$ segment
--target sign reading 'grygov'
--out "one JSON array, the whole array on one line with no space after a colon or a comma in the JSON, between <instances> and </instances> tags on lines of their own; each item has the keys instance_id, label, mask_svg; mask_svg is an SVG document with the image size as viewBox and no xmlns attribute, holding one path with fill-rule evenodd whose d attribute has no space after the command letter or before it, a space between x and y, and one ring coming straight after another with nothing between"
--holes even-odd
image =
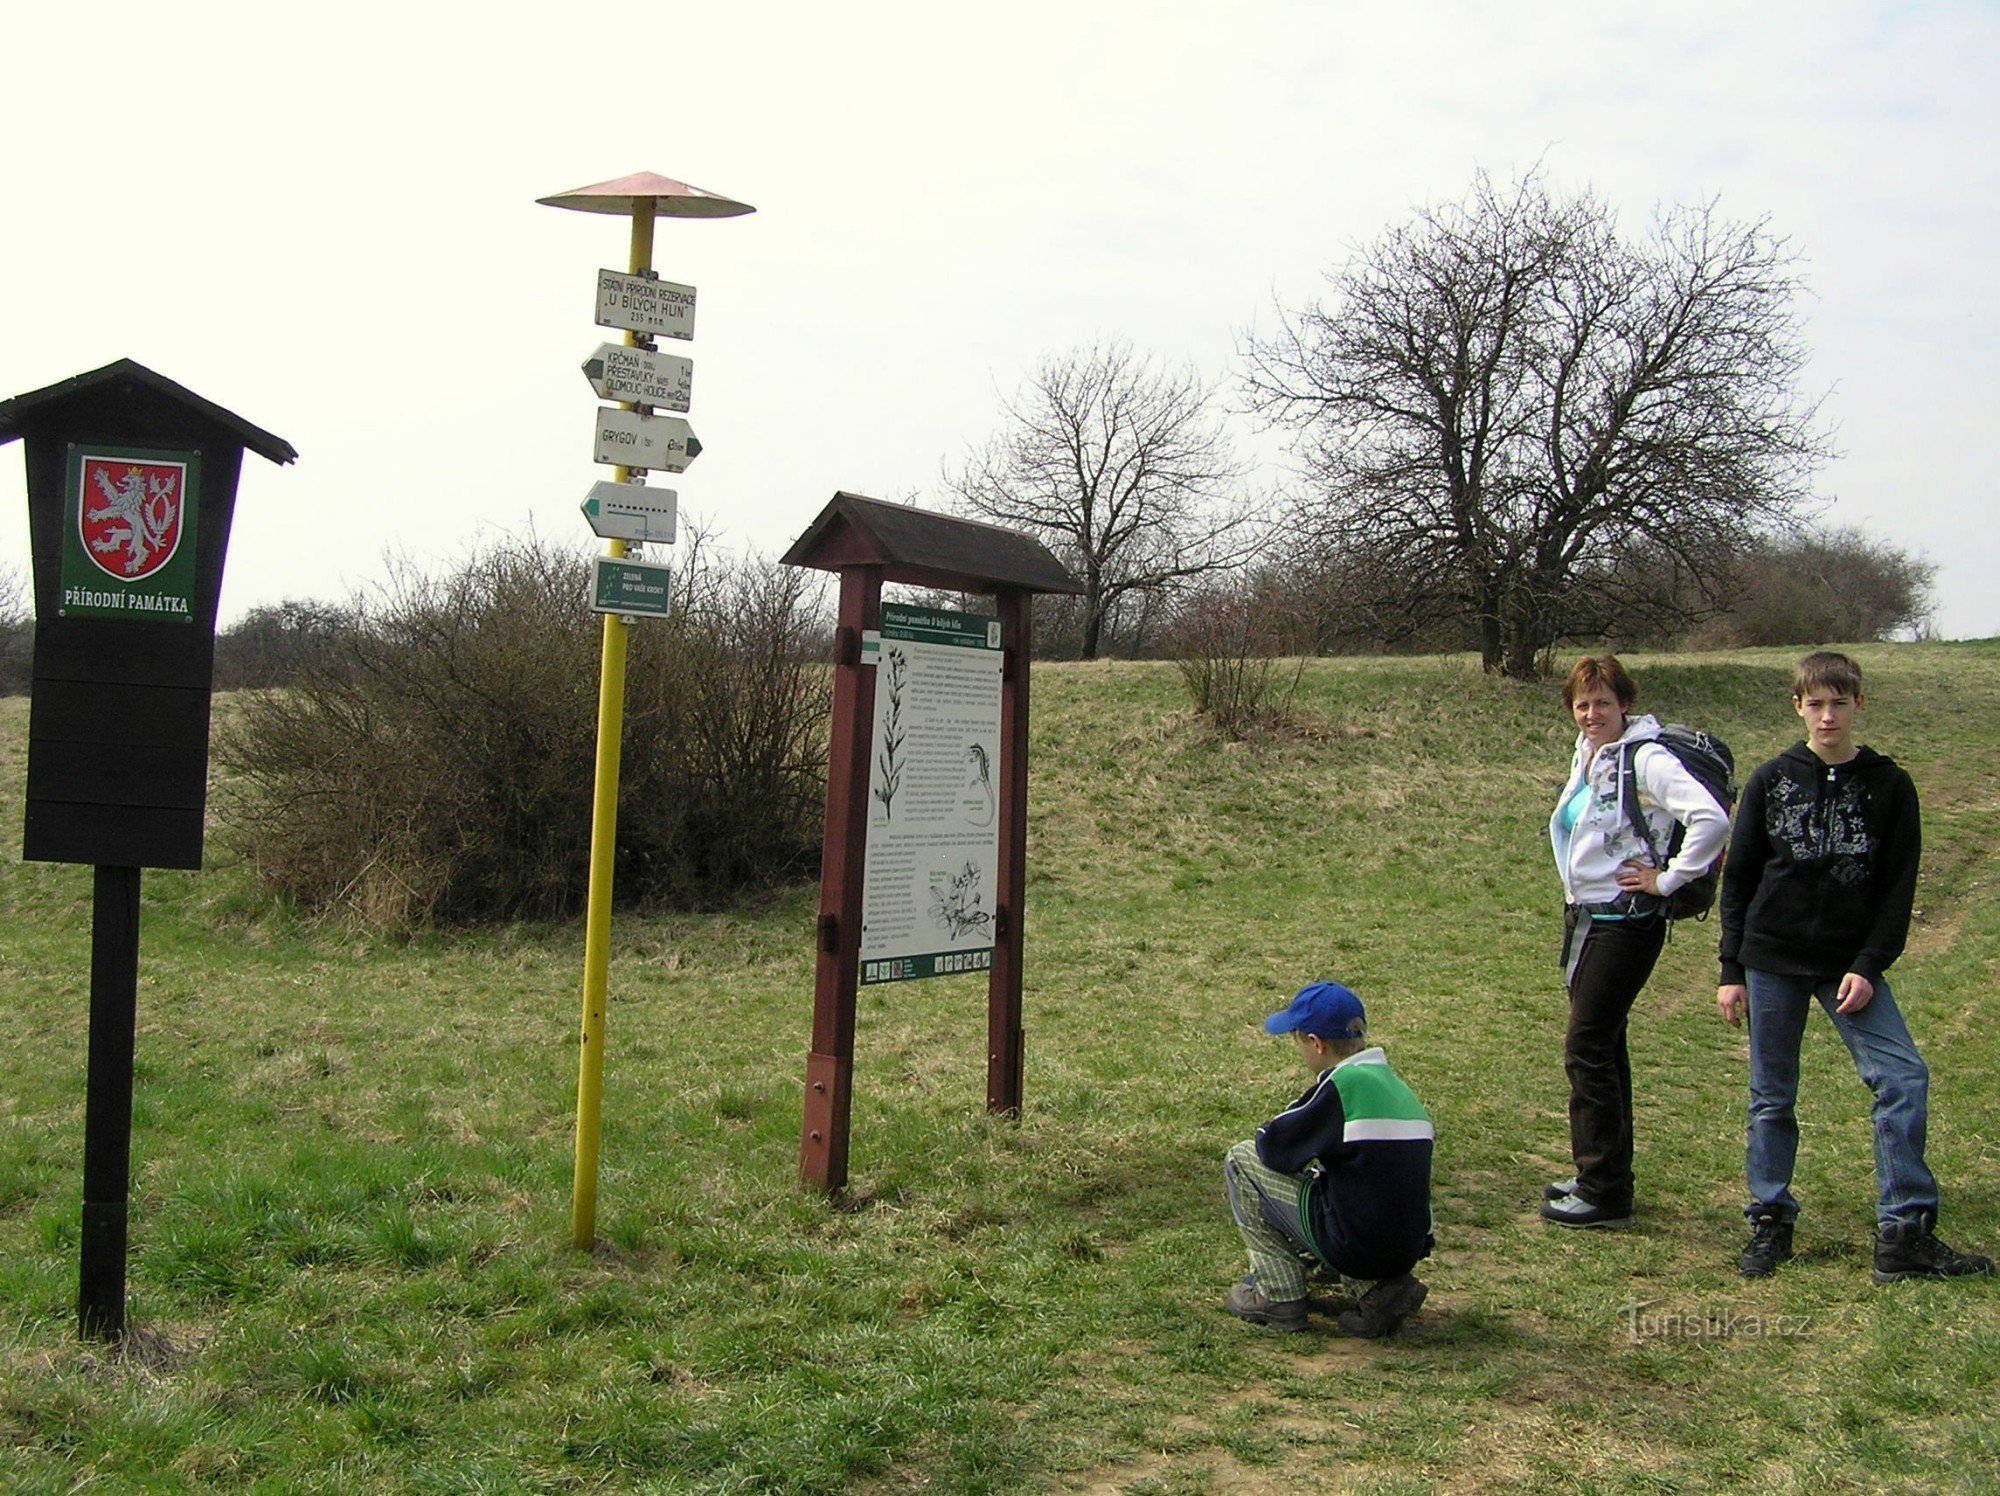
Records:
<instances>
[{"instance_id":1,"label":"sign reading 'grygov'","mask_svg":"<svg viewBox=\"0 0 2000 1496\"><path fill-rule=\"evenodd\" d=\"M195 586L195 508L189 497L200 492L200 453L69 444L60 572L59 616L192 623Z\"/></svg>"}]
</instances>

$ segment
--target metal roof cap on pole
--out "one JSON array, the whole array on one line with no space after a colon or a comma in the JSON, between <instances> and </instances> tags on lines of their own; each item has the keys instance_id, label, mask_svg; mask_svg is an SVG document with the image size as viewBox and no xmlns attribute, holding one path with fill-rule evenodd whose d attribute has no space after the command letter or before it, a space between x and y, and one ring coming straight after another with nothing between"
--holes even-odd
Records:
<instances>
[{"instance_id":1,"label":"metal roof cap on pole","mask_svg":"<svg viewBox=\"0 0 2000 1496\"><path fill-rule=\"evenodd\" d=\"M631 216L641 211L638 205L642 200L652 199L654 216L709 218L740 216L756 211L751 205L654 173L642 172L535 200L538 204L576 211Z\"/></svg>"}]
</instances>

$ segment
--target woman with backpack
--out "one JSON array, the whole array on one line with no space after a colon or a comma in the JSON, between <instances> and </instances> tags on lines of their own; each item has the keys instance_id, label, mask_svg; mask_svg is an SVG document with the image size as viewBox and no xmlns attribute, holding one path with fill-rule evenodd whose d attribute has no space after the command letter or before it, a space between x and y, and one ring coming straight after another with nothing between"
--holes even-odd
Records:
<instances>
[{"instance_id":1,"label":"woman with backpack","mask_svg":"<svg viewBox=\"0 0 2000 1496\"><path fill-rule=\"evenodd\" d=\"M1563 964L1570 1005L1565 1048L1574 1177L1547 1186L1540 1215L1555 1225L1582 1228L1629 1227L1633 1208L1633 1115L1626 1021L1666 939L1666 899L1707 873L1725 848L1730 826L1726 808L1660 740L1661 726L1652 715L1633 715L1637 687L1615 655L1579 659L1566 678L1562 697L1578 734L1569 775L1548 826L1566 903ZM1677 827L1684 828L1679 849L1669 851Z\"/></svg>"}]
</instances>

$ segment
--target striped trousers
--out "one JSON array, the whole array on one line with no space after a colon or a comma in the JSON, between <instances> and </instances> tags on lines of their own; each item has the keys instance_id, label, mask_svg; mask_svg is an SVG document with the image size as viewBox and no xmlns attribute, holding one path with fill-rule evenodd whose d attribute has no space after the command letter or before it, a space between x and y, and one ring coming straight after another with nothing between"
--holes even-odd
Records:
<instances>
[{"instance_id":1,"label":"striped trousers","mask_svg":"<svg viewBox=\"0 0 2000 1496\"><path fill-rule=\"evenodd\" d=\"M1306 1263L1314 1255L1300 1216L1300 1197L1306 1178L1270 1169L1259 1160L1254 1140L1241 1141L1227 1150L1224 1161L1224 1180L1231 1211L1247 1249L1255 1282L1266 1299L1279 1302L1304 1298L1307 1292ZM1366 1291L1374 1282L1342 1277L1343 1284L1356 1295Z\"/></svg>"}]
</instances>

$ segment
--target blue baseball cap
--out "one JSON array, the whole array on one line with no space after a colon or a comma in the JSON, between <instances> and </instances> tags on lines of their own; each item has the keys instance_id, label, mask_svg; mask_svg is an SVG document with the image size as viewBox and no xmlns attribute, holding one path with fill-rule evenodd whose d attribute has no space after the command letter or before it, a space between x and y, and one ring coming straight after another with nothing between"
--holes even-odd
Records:
<instances>
[{"instance_id":1,"label":"blue baseball cap","mask_svg":"<svg viewBox=\"0 0 2000 1496\"><path fill-rule=\"evenodd\" d=\"M1323 981L1302 988L1283 1011L1271 1015L1264 1023L1266 1032L1275 1035L1300 1032L1329 1041L1363 1038L1366 1033L1366 1016L1362 1003L1352 991L1337 982Z\"/></svg>"}]
</instances>

